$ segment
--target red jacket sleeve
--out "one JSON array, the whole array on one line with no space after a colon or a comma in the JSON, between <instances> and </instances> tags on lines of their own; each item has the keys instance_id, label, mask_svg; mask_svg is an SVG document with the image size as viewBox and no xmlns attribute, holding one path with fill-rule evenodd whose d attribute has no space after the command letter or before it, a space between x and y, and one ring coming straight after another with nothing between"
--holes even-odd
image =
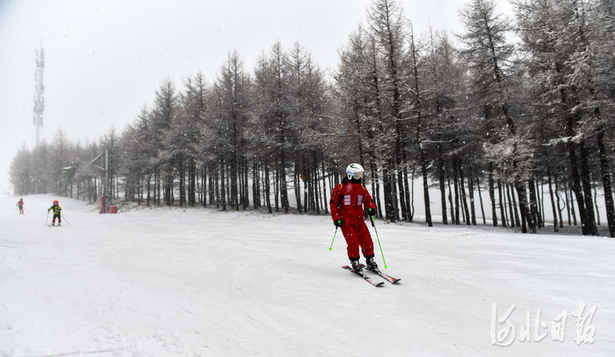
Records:
<instances>
[{"instance_id":1,"label":"red jacket sleeve","mask_svg":"<svg viewBox=\"0 0 615 357\"><path fill-rule=\"evenodd\" d=\"M331 214L333 221L338 221L341 217L340 212L340 208L339 206L341 198L341 190L342 184L338 184L333 190L331 195L330 204L330 208Z\"/></svg>"}]
</instances>

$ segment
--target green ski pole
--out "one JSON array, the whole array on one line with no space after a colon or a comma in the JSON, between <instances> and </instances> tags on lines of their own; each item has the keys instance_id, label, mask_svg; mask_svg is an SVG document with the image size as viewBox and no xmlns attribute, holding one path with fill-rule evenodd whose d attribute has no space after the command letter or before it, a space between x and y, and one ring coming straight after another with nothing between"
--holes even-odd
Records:
<instances>
[{"instance_id":1,"label":"green ski pole","mask_svg":"<svg viewBox=\"0 0 615 357\"><path fill-rule=\"evenodd\" d=\"M329 250L332 250L333 244L335 240L336 234L338 229L337 225L336 228L333 238L331 245L329 248Z\"/></svg>"},{"instance_id":2,"label":"green ski pole","mask_svg":"<svg viewBox=\"0 0 615 357\"><path fill-rule=\"evenodd\" d=\"M371 222L376 234L378 243L382 257L385 269L388 269L385 258L383 252L383 251L379 237L374 221L374 217L373 216L369 216L371 217Z\"/></svg>"}]
</instances>

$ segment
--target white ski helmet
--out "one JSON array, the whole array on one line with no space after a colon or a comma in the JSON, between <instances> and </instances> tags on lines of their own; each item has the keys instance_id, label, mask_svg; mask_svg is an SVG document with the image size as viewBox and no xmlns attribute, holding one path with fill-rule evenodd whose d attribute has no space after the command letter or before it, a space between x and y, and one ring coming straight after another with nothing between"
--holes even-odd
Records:
<instances>
[{"instance_id":1,"label":"white ski helmet","mask_svg":"<svg viewBox=\"0 0 615 357\"><path fill-rule=\"evenodd\" d=\"M346 171L348 179L361 179L363 176L364 171L363 166L357 163L351 163L351 164L347 166Z\"/></svg>"}]
</instances>

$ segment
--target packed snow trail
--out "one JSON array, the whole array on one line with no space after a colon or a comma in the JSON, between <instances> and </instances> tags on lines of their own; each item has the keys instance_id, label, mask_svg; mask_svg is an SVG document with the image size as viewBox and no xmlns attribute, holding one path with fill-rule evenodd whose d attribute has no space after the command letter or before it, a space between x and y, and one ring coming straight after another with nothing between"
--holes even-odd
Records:
<instances>
[{"instance_id":1,"label":"packed snow trail","mask_svg":"<svg viewBox=\"0 0 615 357\"><path fill-rule=\"evenodd\" d=\"M358 356L615 356L615 274L613 238L557 235L524 235L493 227L446 226L429 228L419 224L378 224L378 230L389 268L385 272L404 279L398 284L375 289L339 267L347 262L344 239L336 241L332 251L328 250L334 228L329 217L301 215L267 215L251 212L222 212L199 208L140 208L117 214L97 214L97 207L66 198L40 195L24 197L26 213L19 216L15 197L0 200L0 357L73 356ZM586 304L585 314L596 306L595 314L587 326L594 327L594 343L574 343L577 335L574 313L581 300ZM57 197L70 224L54 229L45 225L46 210ZM553 341L551 328L555 318L565 310L568 314L563 342ZM506 330L507 322L515 327L513 342L507 348L496 345L510 342L497 335ZM494 302L499 316L515 305L509 317L501 323L492 320ZM520 342L528 311L532 329L527 342ZM538 308L541 312L538 331L534 330Z\"/></svg>"}]
</instances>

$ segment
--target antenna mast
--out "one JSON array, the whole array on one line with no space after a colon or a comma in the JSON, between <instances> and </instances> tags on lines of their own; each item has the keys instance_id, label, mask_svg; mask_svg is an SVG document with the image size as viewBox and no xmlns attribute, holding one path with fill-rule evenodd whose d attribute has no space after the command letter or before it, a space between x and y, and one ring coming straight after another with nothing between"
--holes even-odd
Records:
<instances>
[{"instance_id":1,"label":"antenna mast","mask_svg":"<svg viewBox=\"0 0 615 357\"><path fill-rule=\"evenodd\" d=\"M42 47L38 50L35 50L37 55L36 62L37 68L35 74L36 89L36 93L34 97L34 124L36 127L36 145L39 146L40 130L43 124L44 98L44 86L43 81L44 63L45 65L44 56L44 50Z\"/></svg>"}]
</instances>

